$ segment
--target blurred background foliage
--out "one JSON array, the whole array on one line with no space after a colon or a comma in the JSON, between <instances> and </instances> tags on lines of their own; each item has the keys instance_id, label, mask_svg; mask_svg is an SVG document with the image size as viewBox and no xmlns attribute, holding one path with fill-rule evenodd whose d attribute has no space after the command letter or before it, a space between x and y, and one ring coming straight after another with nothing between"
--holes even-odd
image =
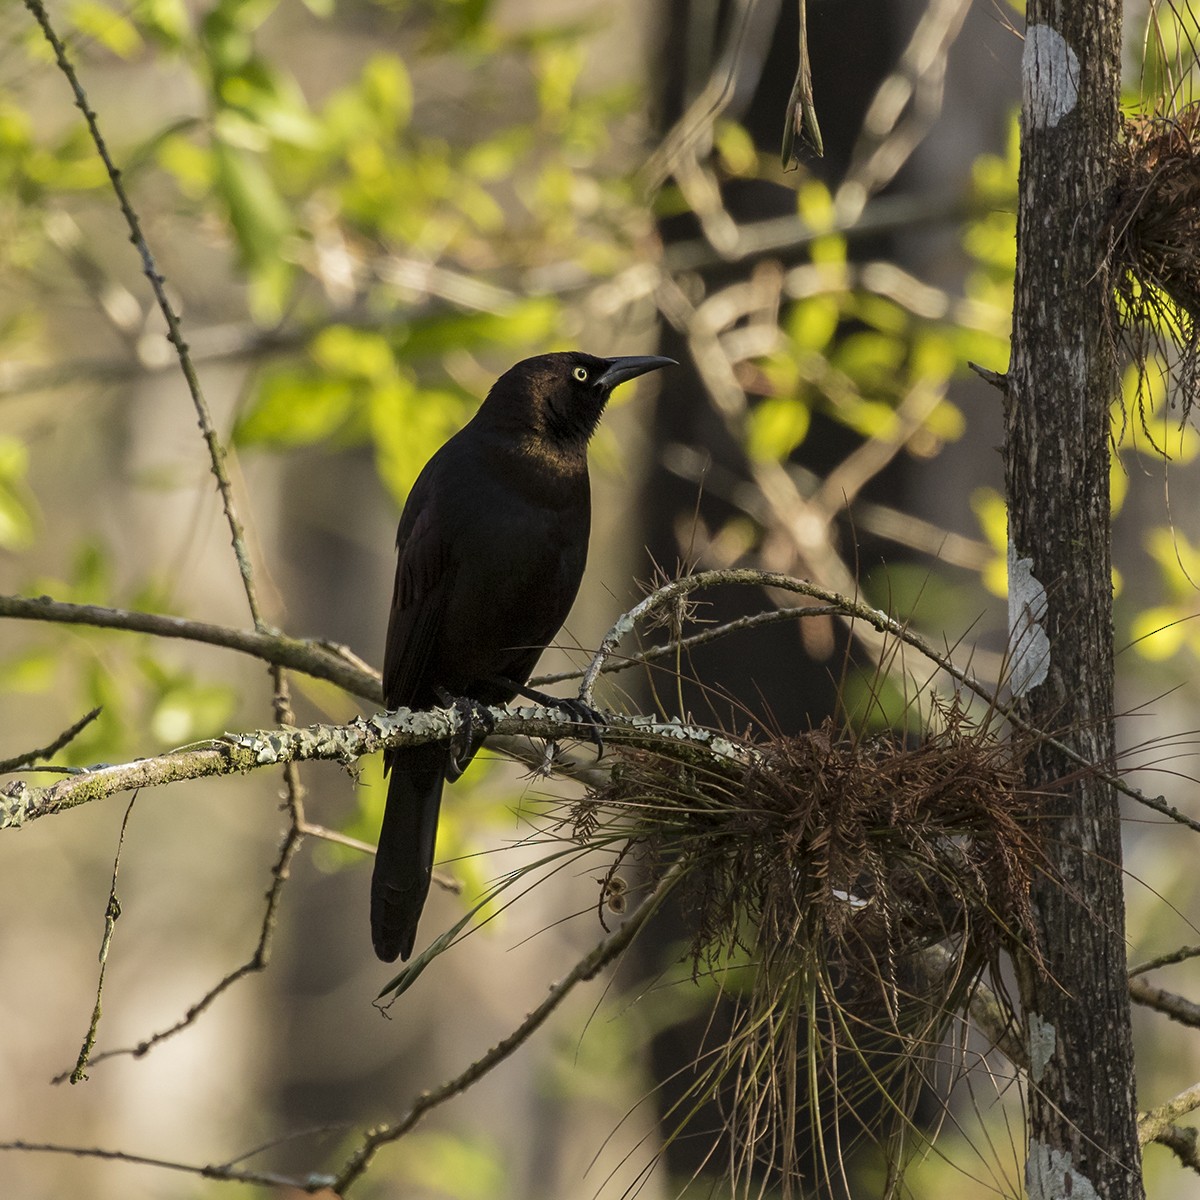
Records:
<instances>
[{"instance_id":1,"label":"blurred background foliage","mask_svg":"<svg viewBox=\"0 0 1200 1200\"><path fill-rule=\"evenodd\" d=\"M887 608L994 679L1003 673L1006 557L998 395L969 369L1005 370L1013 282L1020 42L1008 6L873 0L809 6L816 95L828 156L783 173L777 150L796 47L795 5L492 0L64 0L47 8L72 55L177 307L229 457L269 622L380 658L397 511L427 456L469 417L499 370L530 354L577 344L598 353L670 352L684 364L658 398L617 404L597 439L594 562L552 666L581 660L656 568L750 564L804 575ZM276 964L144 1061L116 1060L68 1095L41 1085L70 1059L84 1030L120 812L116 806L35 825L0 848L10 921L0 948L19 985L0 1004L0 1027L36 1029L0 1053L18 1084L0 1104L0 1132L216 1160L298 1128L330 1127L272 1150L281 1169L306 1169L501 1037L598 931L593 880L563 880L505 911L382 1022L367 1003L381 982L366 941L366 860L345 843L309 839L287 891ZM3 591L249 624L194 415L95 150L39 30L21 5L7 5L0 18L0 563ZM684 936L668 922L605 994L570 1008L544 1044L380 1162L363 1196L620 1196L669 1134L673 1078L693 1054L717 988L677 964ZM127 1044L169 1024L253 947L280 824L276 781L250 780L138 801L101 1043ZM119 761L272 719L263 670L222 653L115 631L6 623L0 645L2 756L44 743L94 705L103 711L55 762ZM1134 378L1114 413L1122 699L1137 766L1193 796L1189 772L1149 744L1194 725L1200 535L1193 498L1197 436L1159 385L1146 425L1131 419ZM695 656L693 684L625 680L606 702L790 731L820 720L840 679L844 712L867 725L912 721L906 666L825 621ZM520 819L560 790L482 758L448 798L439 847L468 900L529 851ZM5 1155L15 1195L209 1196L221 1185L69 1160ZM1186 935L1186 916L1160 923L1161 899L1194 912L1193 886L1143 828L1131 848L1131 870L1158 894L1131 900L1131 937L1151 953ZM366 762L353 781L334 769L305 772L314 824L371 843L382 802L378 762ZM982 1118L999 1163L989 1186L973 1178L969 1152L922 1163L919 1195L964 1197L1015 1186L1011 1096ZM1161 93L1163 71L1193 44L1169 21L1149 63L1131 72L1131 106ZM359 706L329 686L294 677L298 720L349 718ZM675 1195L706 1155L679 1138L642 1194ZM1195 1072L1195 1056L1149 1052L1152 1094ZM465 900L445 895L430 910L431 931L456 920ZM869 1159L847 1186L873 1194Z\"/></svg>"}]
</instances>

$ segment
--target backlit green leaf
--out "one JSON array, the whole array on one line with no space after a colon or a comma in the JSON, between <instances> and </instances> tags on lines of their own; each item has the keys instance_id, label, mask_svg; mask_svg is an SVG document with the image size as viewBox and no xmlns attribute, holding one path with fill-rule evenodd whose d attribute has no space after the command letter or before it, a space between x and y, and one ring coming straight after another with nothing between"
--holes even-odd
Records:
<instances>
[{"instance_id":1,"label":"backlit green leaf","mask_svg":"<svg viewBox=\"0 0 1200 1200\"><path fill-rule=\"evenodd\" d=\"M97 0L73 0L68 12L68 18L78 31L121 58L130 58L142 48L142 39L135 25L125 16Z\"/></svg>"},{"instance_id":2,"label":"backlit green leaf","mask_svg":"<svg viewBox=\"0 0 1200 1200\"><path fill-rule=\"evenodd\" d=\"M747 423L748 450L754 458L765 461L786 459L807 435L811 420L811 414L807 404L798 398L786 396L769 396L760 401L750 412Z\"/></svg>"}]
</instances>

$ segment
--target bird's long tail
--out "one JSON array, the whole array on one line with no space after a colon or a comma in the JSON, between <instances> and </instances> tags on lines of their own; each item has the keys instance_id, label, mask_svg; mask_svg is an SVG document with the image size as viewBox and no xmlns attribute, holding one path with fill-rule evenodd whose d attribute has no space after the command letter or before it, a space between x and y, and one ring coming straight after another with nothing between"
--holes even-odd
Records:
<instances>
[{"instance_id":1,"label":"bird's long tail","mask_svg":"<svg viewBox=\"0 0 1200 1200\"><path fill-rule=\"evenodd\" d=\"M420 917L430 885L442 788L451 752L446 743L431 743L395 751L390 756L390 781L371 887L371 921L374 950L381 960L391 962L399 956L406 961L412 953Z\"/></svg>"}]
</instances>

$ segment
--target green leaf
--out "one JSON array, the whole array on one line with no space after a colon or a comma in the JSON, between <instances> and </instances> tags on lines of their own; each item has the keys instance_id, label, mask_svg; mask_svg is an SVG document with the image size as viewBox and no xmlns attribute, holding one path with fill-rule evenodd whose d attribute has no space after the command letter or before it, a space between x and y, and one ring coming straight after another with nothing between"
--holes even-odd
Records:
<instances>
[{"instance_id":1,"label":"green leaf","mask_svg":"<svg viewBox=\"0 0 1200 1200\"><path fill-rule=\"evenodd\" d=\"M157 148L156 158L160 166L175 178L185 193L200 198L213 190L215 173L213 152L207 147L198 145L185 136L177 133L164 139Z\"/></svg>"},{"instance_id":2,"label":"green leaf","mask_svg":"<svg viewBox=\"0 0 1200 1200\"><path fill-rule=\"evenodd\" d=\"M752 138L743 126L733 121L723 120L717 123L714 132L714 147L720 157L723 166L731 175L751 177L757 173L758 163L758 152Z\"/></svg>"},{"instance_id":3,"label":"green leaf","mask_svg":"<svg viewBox=\"0 0 1200 1200\"><path fill-rule=\"evenodd\" d=\"M966 433L966 421L961 410L956 405L944 399L925 417L924 428L941 442L956 441Z\"/></svg>"},{"instance_id":4,"label":"green leaf","mask_svg":"<svg viewBox=\"0 0 1200 1200\"><path fill-rule=\"evenodd\" d=\"M534 70L537 81L537 94L540 113L553 124L559 123L571 111L577 82L582 72L584 61L582 45L559 42L544 44L537 49L534 56Z\"/></svg>"},{"instance_id":5,"label":"green leaf","mask_svg":"<svg viewBox=\"0 0 1200 1200\"><path fill-rule=\"evenodd\" d=\"M236 708L237 694L234 689L224 685L196 684L189 683L178 684L168 689L153 706L150 718L150 728L153 735L165 746L178 746L218 734L226 728Z\"/></svg>"},{"instance_id":6,"label":"green leaf","mask_svg":"<svg viewBox=\"0 0 1200 1200\"><path fill-rule=\"evenodd\" d=\"M749 414L747 422L747 445L752 457L761 461L780 460L786 459L796 447L802 443L809 430L811 415L808 405L798 397L780 396L769 396L757 403Z\"/></svg>"},{"instance_id":7,"label":"green leaf","mask_svg":"<svg viewBox=\"0 0 1200 1200\"><path fill-rule=\"evenodd\" d=\"M79 604L111 604L112 594L112 576L109 555L100 543L91 540L80 543L75 552L68 583L52 582L46 586L34 589Z\"/></svg>"},{"instance_id":8,"label":"green leaf","mask_svg":"<svg viewBox=\"0 0 1200 1200\"><path fill-rule=\"evenodd\" d=\"M496 1148L485 1141L448 1133L420 1131L406 1140L396 1157L400 1172L408 1184L417 1191L446 1197L450 1200L485 1200L503 1193L507 1176L504 1163Z\"/></svg>"},{"instance_id":9,"label":"green leaf","mask_svg":"<svg viewBox=\"0 0 1200 1200\"><path fill-rule=\"evenodd\" d=\"M120 58L129 59L142 49L142 39L135 25L123 15L116 12L98 0L74 0L68 11L68 19L82 35L90 38Z\"/></svg>"},{"instance_id":10,"label":"green leaf","mask_svg":"<svg viewBox=\"0 0 1200 1200\"><path fill-rule=\"evenodd\" d=\"M896 683L875 673L867 674L857 670L849 675L843 688L842 702L848 727L854 730L876 732L888 729L904 730L912 725L917 716L913 709L910 696L906 696Z\"/></svg>"},{"instance_id":11,"label":"green leaf","mask_svg":"<svg viewBox=\"0 0 1200 1200\"><path fill-rule=\"evenodd\" d=\"M562 310L559 301L552 297L532 297L501 313L451 313L414 321L405 345L406 355L414 359L429 357L439 358L448 353L473 352L496 347L504 349L510 362L519 358L523 349L544 348L556 338Z\"/></svg>"},{"instance_id":12,"label":"green leaf","mask_svg":"<svg viewBox=\"0 0 1200 1200\"><path fill-rule=\"evenodd\" d=\"M387 384L378 384L371 389L368 402L370 430L376 449L377 468L381 478L399 503L404 500L429 456L464 423L472 403L461 394L435 389L419 389L411 379L399 375Z\"/></svg>"},{"instance_id":13,"label":"green leaf","mask_svg":"<svg viewBox=\"0 0 1200 1200\"><path fill-rule=\"evenodd\" d=\"M989 592L1000 597L1007 597L1008 570L1007 565L1007 509L1003 496L993 488L977 488L971 495L970 502L985 538L996 553L984 568L982 581Z\"/></svg>"},{"instance_id":14,"label":"green leaf","mask_svg":"<svg viewBox=\"0 0 1200 1200\"><path fill-rule=\"evenodd\" d=\"M1171 606L1157 606L1139 612L1131 624L1131 634L1137 654L1150 661L1161 662L1175 658L1185 646L1190 634L1194 635L1195 631L1189 628L1188 615Z\"/></svg>"},{"instance_id":15,"label":"green leaf","mask_svg":"<svg viewBox=\"0 0 1200 1200\"><path fill-rule=\"evenodd\" d=\"M386 337L376 331L356 329L345 325L333 325L321 331L313 341L310 352L315 363L327 372L368 381L377 381L394 377L397 371L396 359L391 345Z\"/></svg>"},{"instance_id":16,"label":"green leaf","mask_svg":"<svg viewBox=\"0 0 1200 1200\"><path fill-rule=\"evenodd\" d=\"M371 112L381 120L383 131L393 134L407 126L413 110L413 91L411 79L404 61L394 54L380 54L371 58L364 67L359 84L362 97Z\"/></svg>"},{"instance_id":17,"label":"green leaf","mask_svg":"<svg viewBox=\"0 0 1200 1200\"><path fill-rule=\"evenodd\" d=\"M839 342L831 360L843 371L861 385L876 384L885 387L893 385L905 359L907 348L902 339L873 331L865 330L847 336Z\"/></svg>"},{"instance_id":18,"label":"green leaf","mask_svg":"<svg viewBox=\"0 0 1200 1200\"><path fill-rule=\"evenodd\" d=\"M1171 595L1178 601L1190 599L1200 585L1200 551L1178 528L1158 527L1147 532L1145 543L1148 552L1158 565L1163 579Z\"/></svg>"},{"instance_id":19,"label":"green leaf","mask_svg":"<svg viewBox=\"0 0 1200 1200\"><path fill-rule=\"evenodd\" d=\"M290 213L260 158L217 139L213 144L214 186L226 207L237 242L241 262L251 277L252 297L258 316L264 320L275 320L282 310L292 275L292 266L281 257L284 240L292 233L293 223Z\"/></svg>"},{"instance_id":20,"label":"green leaf","mask_svg":"<svg viewBox=\"0 0 1200 1200\"><path fill-rule=\"evenodd\" d=\"M0 685L5 691L32 694L43 693L49 690L57 677L58 654L47 646L29 648L0 663Z\"/></svg>"},{"instance_id":21,"label":"green leaf","mask_svg":"<svg viewBox=\"0 0 1200 1200\"><path fill-rule=\"evenodd\" d=\"M813 233L819 234L833 230L836 220L836 208L832 194L825 184L815 179L807 179L797 190L796 196L798 213Z\"/></svg>"},{"instance_id":22,"label":"green leaf","mask_svg":"<svg viewBox=\"0 0 1200 1200\"><path fill-rule=\"evenodd\" d=\"M267 368L261 373L253 403L237 423L233 432L233 443L243 447L256 445L283 448L309 445L327 440L342 429L363 399L362 387L342 376L321 373L308 366L285 365Z\"/></svg>"},{"instance_id":23,"label":"green leaf","mask_svg":"<svg viewBox=\"0 0 1200 1200\"><path fill-rule=\"evenodd\" d=\"M790 308L786 320L786 330L798 349L817 352L825 350L832 340L840 321L840 307L837 297L830 295L820 295L797 303Z\"/></svg>"},{"instance_id":24,"label":"green leaf","mask_svg":"<svg viewBox=\"0 0 1200 1200\"><path fill-rule=\"evenodd\" d=\"M147 37L170 49L180 49L190 32L187 8L182 0L134 0L130 10L131 16Z\"/></svg>"},{"instance_id":25,"label":"green leaf","mask_svg":"<svg viewBox=\"0 0 1200 1200\"><path fill-rule=\"evenodd\" d=\"M35 526L29 507L31 500L24 485L28 464L28 450L24 443L12 436L0 436L0 548L11 550L24 550L34 542Z\"/></svg>"},{"instance_id":26,"label":"green leaf","mask_svg":"<svg viewBox=\"0 0 1200 1200\"><path fill-rule=\"evenodd\" d=\"M23 503L9 486L0 481L0 548L15 551L27 549L34 541L34 524L31 516Z\"/></svg>"}]
</instances>

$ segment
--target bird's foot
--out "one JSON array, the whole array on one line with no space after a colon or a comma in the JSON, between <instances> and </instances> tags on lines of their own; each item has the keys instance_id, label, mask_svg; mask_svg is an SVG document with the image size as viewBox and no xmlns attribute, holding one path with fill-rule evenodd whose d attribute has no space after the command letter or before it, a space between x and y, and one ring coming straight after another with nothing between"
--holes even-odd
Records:
<instances>
[{"instance_id":1,"label":"bird's foot","mask_svg":"<svg viewBox=\"0 0 1200 1200\"><path fill-rule=\"evenodd\" d=\"M590 705L576 697L563 698L549 695L526 687L518 689L521 695L541 705L559 709L572 721L589 727L586 738L597 747L597 760L601 756L604 746L601 729L606 723L601 713Z\"/></svg>"},{"instance_id":2,"label":"bird's foot","mask_svg":"<svg viewBox=\"0 0 1200 1200\"><path fill-rule=\"evenodd\" d=\"M439 689L437 693L439 703L456 711L460 721L459 729L450 742L450 756L445 778L451 783L459 779L486 739L494 730L495 720L490 711L476 700L468 697L453 697Z\"/></svg>"}]
</instances>

